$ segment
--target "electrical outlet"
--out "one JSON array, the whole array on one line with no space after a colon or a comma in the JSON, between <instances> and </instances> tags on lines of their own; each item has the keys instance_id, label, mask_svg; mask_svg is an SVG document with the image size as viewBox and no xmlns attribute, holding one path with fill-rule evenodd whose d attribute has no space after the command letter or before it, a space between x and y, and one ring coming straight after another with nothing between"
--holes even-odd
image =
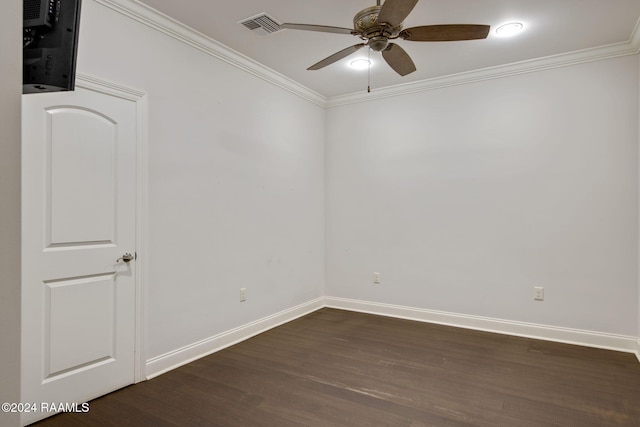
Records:
<instances>
[{"instance_id":1,"label":"electrical outlet","mask_svg":"<svg viewBox=\"0 0 640 427\"><path fill-rule=\"evenodd\" d=\"M381 283L380 278L380 273L378 272L374 272L373 275L373 283L375 284L379 284Z\"/></svg>"},{"instance_id":2,"label":"electrical outlet","mask_svg":"<svg viewBox=\"0 0 640 427\"><path fill-rule=\"evenodd\" d=\"M240 302L245 302L246 300L246 288L241 288L240 291Z\"/></svg>"},{"instance_id":3,"label":"electrical outlet","mask_svg":"<svg viewBox=\"0 0 640 427\"><path fill-rule=\"evenodd\" d=\"M543 301L544 299L544 287L534 287L534 300L539 301Z\"/></svg>"}]
</instances>

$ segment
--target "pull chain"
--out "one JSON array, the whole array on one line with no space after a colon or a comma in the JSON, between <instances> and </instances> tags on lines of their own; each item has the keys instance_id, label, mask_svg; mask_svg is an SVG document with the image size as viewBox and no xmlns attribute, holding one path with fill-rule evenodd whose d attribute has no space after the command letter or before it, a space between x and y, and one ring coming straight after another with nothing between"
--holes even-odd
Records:
<instances>
[{"instance_id":1,"label":"pull chain","mask_svg":"<svg viewBox=\"0 0 640 427\"><path fill-rule=\"evenodd\" d=\"M368 87L367 92L370 93L371 91L371 63L370 59L371 55L371 50L369 47L368 52Z\"/></svg>"}]
</instances>

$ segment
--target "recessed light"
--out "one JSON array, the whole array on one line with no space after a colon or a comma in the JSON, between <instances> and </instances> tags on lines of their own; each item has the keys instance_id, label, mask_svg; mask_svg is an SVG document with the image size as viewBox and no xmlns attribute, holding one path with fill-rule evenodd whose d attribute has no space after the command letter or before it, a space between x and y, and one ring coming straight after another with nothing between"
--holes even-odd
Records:
<instances>
[{"instance_id":1,"label":"recessed light","mask_svg":"<svg viewBox=\"0 0 640 427\"><path fill-rule=\"evenodd\" d=\"M370 67L372 62L367 59L361 58L362 59L358 59L351 61L350 66L355 69L360 70L364 70Z\"/></svg>"},{"instance_id":2,"label":"recessed light","mask_svg":"<svg viewBox=\"0 0 640 427\"><path fill-rule=\"evenodd\" d=\"M500 36L512 36L520 32L524 29L524 25L519 22L510 22L500 26L496 29L496 33Z\"/></svg>"}]
</instances>

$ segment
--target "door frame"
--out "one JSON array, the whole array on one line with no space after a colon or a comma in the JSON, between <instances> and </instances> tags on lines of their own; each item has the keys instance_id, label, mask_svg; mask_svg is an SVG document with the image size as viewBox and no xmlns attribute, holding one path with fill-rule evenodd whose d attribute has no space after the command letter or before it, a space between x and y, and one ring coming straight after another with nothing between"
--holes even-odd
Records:
<instances>
[{"instance_id":1,"label":"door frame","mask_svg":"<svg viewBox=\"0 0 640 427\"><path fill-rule=\"evenodd\" d=\"M135 298L134 351L134 384L147 379L146 370L145 338L146 334L146 299L145 295L146 261L146 219L148 215L147 180L148 120L147 93L84 74L76 73L76 87L124 99L135 103L136 107L136 215L135 222L136 234L135 238L136 254Z\"/></svg>"}]
</instances>

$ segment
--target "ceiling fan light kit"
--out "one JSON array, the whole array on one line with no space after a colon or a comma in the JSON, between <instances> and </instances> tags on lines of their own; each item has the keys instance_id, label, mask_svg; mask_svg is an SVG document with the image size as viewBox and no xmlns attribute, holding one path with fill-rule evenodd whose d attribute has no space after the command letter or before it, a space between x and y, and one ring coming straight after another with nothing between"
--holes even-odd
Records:
<instances>
[{"instance_id":1,"label":"ceiling fan light kit","mask_svg":"<svg viewBox=\"0 0 640 427\"><path fill-rule=\"evenodd\" d=\"M430 25L403 29L403 22L417 4L418 0L386 0L382 6L378 0L377 5L363 9L354 16L353 23L353 29L320 25L285 23L280 26L284 29L288 29L325 32L343 34L350 34L358 37L364 42L345 48L309 67L308 70L318 70L338 61L354 53L363 47L367 47L371 50L381 52L384 60L399 75L404 76L417 70L415 65L410 57L400 45L392 42L392 40L400 39L409 41L426 42L456 41L486 39L490 30L490 25L464 24Z\"/></svg>"}]
</instances>

